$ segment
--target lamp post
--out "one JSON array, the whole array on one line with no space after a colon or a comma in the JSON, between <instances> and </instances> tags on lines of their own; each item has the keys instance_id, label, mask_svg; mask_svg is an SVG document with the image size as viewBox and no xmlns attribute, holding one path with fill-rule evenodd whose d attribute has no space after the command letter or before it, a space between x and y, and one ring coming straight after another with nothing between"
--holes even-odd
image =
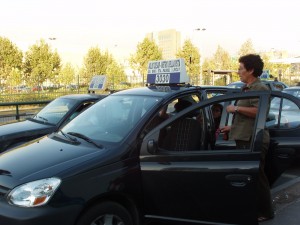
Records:
<instances>
[{"instance_id":1,"label":"lamp post","mask_svg":"<svg viewBox=\"0 0 300 225\"><path fill-rule=\"evenodd\" d=\"M50 43L56 41L57 38L55 37L49 37L48 40L50 40L49 45L50 46L49 51L53 52L52 51L52 43ZM48 86L50 82L47 78L47 82L46 80ZM55 51L57 51L56 48ZM52 81L51 84L53 84Z\"/></svg>"},{"instance_id":2,"label":"lamp post","mask_svg":"<svg viewBox=\"0 0 300 225\"><path fill-rule=\"evenodd\" d=\"M202 46L201 48L202 39L199 46L200 58L200 63L199 61L200 65L200 80L199 78L200 82L200 86L203 82L203 78L202 67L203 62L202 58L203 60L203 55L201 51L202 51ZM193 30L197 31L202 32L206 31L206 28L197 28Z\"/></svg>"}]
</instances>

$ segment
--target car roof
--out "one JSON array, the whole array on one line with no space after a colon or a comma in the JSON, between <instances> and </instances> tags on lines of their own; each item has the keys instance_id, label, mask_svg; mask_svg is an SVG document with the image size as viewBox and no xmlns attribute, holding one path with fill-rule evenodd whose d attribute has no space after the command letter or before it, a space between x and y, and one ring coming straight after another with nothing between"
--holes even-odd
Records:
<instances>
[{"instance_id":1,"label":"car roof","mask_svg":"<svg viewBox=\"0 0 300 225\"><path fill-rule=\"evenodd\" d=\"M65 95L58 98L65 98L79 100L83 101L86 100L90 100L97 99L95 100L101 99L107 96L108 95L100 94L102 95L98 94L72 94L68 95Z\"/></svg>"},{"instance_id":2,"label":"car roof","mask_svg":"<svg viewBox=\"0 0 300 225\"><path fill-rule=\"evenodd\" d=\"M261 80L261 82L272 83L277 83L275 82L280 83L284 83L280 81L270 80ZM244 84L244 82L240 81L237 81L233 82L227 85L236 84Z\"/></svg>"},{"instance_id":3,"label":"car roof","mask_svg":"<svg viewBox=\"0 0 300 225\"><path fill-rule=\"evenodd\" d=\"M288 87L283 90L300 90L300 86L295 86L291 87Z\"/></svg>"},{"instance_id":4,"label":"car roof","mask_svg":"<svg viewBox=\"0 0 300 225\"><path fill-rule=\"evenodd\" d=\"M201 86L188 86L190 85L182 86L170 86L160 85L162 86L156 85L151 86L138 88L134 88L121 91L117 92L111 95L144 95L156 97L166 97L178 93L193 91L197 89L200 91L201 90L213 90L211 91L218 90L227 90L232 88L225 86L213 86L209 85Z\"/></svg>"},{"instance_id":5,"label":"car roof","mask_svg":"<svg viewBox=\"0 0 300 225\"><path fill-rule=\"evenodd\" d=\"M282 84L286 88L289 86L284 83L280 81L270 80L261 80L262 83L271 83L275 84L277 83L278 84ZM240 81L235 81L237 82L233 82L227 85L227 86L231 87L230 86L238 87L242 87L244 84L244 82Z\"/></svg>"}]
</instances>

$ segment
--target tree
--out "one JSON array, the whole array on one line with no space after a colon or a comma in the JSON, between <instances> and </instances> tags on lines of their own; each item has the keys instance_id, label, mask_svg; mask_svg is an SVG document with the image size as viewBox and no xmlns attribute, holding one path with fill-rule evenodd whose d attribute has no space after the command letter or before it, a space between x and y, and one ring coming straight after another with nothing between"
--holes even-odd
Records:
<instances>
[{"instance_id":1,"label":"tree","mask_svg":"<svg viewBox=\"0 0 300 225\"><path fill-rule=\"evenodd\" d=\"M219 45L215 53L213 58L214 58L215 69L222 70L230 70L231 68L231 58L228 52Z\"/></svg>"},{"instance_id":2,"label":"tree","mask_svg":"<svg viewBox=\"0 0 300 225\"><path fill-rule=\"evenodd\" d=\"M122 84L127 82L127 78L125 72L124 66L118 63L114 60L113 61L110 65L109 65L107 69L107 73L109 78L110 84L111 84L109 88L113 90L116 90L121 89L122 85Z\"/></svg>"},{"instance_id":3,"label":"tree","mask_svg":"<svg viewBox=\"0 0 300 225\"><path fill-rule=\"evenodd\" d=\"M225 76L221 77L220 79L215 82L213 79L211 71L214 70L236 70L237 66L235 60L233 60L230 56L228 52L219 45L216 51L211 59L206 59L203 64L204 76L204 83L207 84L214 84L223 85L227 82ZM232 73L229 74L230 78L230 82L234 79L232 77Z\"/></svg>"},{"instance_id":4,"label":"tree","mask_svg":"<svg viewBox=\"0 0 300 225\"><path fill-rule=\"evenodd\" d=\"M207 84L212 85L211 69L212 70L216 69L215 68L215 66L213 58L206 58L203 63L202 67L203 71L203 84Z\"/></svg>"},{"instance_id":5,"label":"tree","mask_svg":"<svg viewBox=\"0 0 300 225\"><path fill-rule=\"evenodd\" d=\"M42 38L40 41L33 45L28 50L25 55L25 60L23 65L24 73L27 82L31 85L40 85L48 79L51 81L59 74L61 65L61 61L60 57L56 51L52 52L50 47Z\"/></svg>"},{"instance_id":6,"label":"tree","mask_svg":"<svg viewBox=\"0 0 300 225\"><path fill-rule=\"evenodd\" d=\"M191 41L189 39L185 41L181 50L177 53L176 57L181 58L183 58L185 61L187 74L190 76L190 82L193 84L198 84L199 82L198 83L200 76L200 56L198 48L193 45Z\"/></svg>"},{"instance_id":7,"label":"tree","mask_svg":"<svg viewBox=\"0 0 300 225\"><path fill-rule=\"evenodd\" d=\"M145 38L142 42L138 43L136 53L130 56L129 61L130 65L132 69L137 71L138 72L142 79L142 83L144 84L145 76L147 73L148 65L149 61L160 60L162 59L162 52L159 48L153 40L152 42L149 38Z\"/></svg>"},{"instance_id":8,"label":"tree","mask_svg":"<svg viewBox=\"0 0 300 225\"><path fill-rule=\"evenodd\" d=\"M253 46L252 40L250 39L247 40L242 44L238 53L238 55L239 57L244 55L251 54L255 54L256 51L255 50Z\"/></svg>"},{"instance_id":9,"label":"tree","mask_svg":"<svg viewBox=\"0 0 300 225\"><path fill-rule=\"evenodd\" d=\"M99 47L93 47L89 49L87 54L84 59L84 63L85 71L88 77L87 78L89 81L93 75L102 75L106 74L107 66L111 63L112 59L111 55L107 52L106 52L102 54Z\"/></svg>"},{"instance_id":10,"label":"tree","mask_svg":"<svg viewBox=\"0 0 300 225\"><path fill-rule=\"evenodd\" d=\"M91 48L90 48L85 58L84 59L84 66L85 67L80 70L80 74L81 80L84 79L86 83L89 83L91 79L94 75L106 75L109 89L113 89L117 88L121 81L122 82L126 81L126 77L124 68L125 67L120 64L119 65L113 57L108 51L106 51L102 53L99 47L93 47Z\"/></svg>"},{"instance_id":11,"label":"tree","mask_svg":"<svg viewBox=\"0 0 300 225\"><path fill-rule=\"evenodd\" d=\"M9 75L14 73L16 69L17 70L20 71L22 66L22 61L23 55L22 51L18 49L19 48L8 39L3 37L0 37L0 50L1 48L0 55L0 86L2 82L7 80Z\"/></svg>"},{"instance_id":12,"label":"tree","mask_svg":"<svg viewBox=\"0 0 300 225\"><path fill-rule=\"evenodd\" d=\"M22 74L21 70L20 70L17 68L12 68L12 69L7 77L7 78L6 82L11 86L16 86L21 84L22 82Z\"/></svg>"},{"instance_id":13,"label":"tree","mask_svg":"<svg viewBox=\"0 0 300 225\"><path fill-rule=\"evenodd\" d=\"M62 68L58 78L60 84L66 85L65 86L73 83L74 82L75 74L75 70L73 66L72 67L71 63L66 63Z\"/></svg>"}]
</instances>

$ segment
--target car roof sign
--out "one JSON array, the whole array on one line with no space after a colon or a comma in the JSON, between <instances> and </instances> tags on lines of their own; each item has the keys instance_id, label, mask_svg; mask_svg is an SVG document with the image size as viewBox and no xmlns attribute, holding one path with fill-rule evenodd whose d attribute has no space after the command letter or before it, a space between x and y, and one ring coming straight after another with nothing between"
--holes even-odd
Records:
<instances>
[{"instance_id":1,"label":"car roof sign","mask_svg":"<svg viewBox=\"0 0 300 225\"><path fill-rule=\"evenodd\" d=\"M189 78L186 72L186 68L185 66L184 59L181 58L177 59L169 60L149 61L148 65L147 84L164 85L188 83L189 83Z\"/></svg>"},{"instance_id":2,"label":"car roof sign","mask_svg":"<svg viewBox=\"0 0 300 225\"><path fill-rule=\"evenodd\" d=\"M106 76L104 75L96 75L94 76L93 76L89 86L89 89L87 90L91 91L100 90L104 90L106 82Z\"/></svg>"}]
</instances>

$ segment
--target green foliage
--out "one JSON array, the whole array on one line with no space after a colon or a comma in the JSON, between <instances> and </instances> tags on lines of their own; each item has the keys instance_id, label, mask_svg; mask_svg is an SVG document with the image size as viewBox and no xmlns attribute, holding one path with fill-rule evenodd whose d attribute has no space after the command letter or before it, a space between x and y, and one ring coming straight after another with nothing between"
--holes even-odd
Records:
<instances>
[{"instance_id":1,"label":"green foliage","mask_svg":"<svg viewBox=\"0 0 300 225\"><path fill-rule=\"evenodd\" d=\"M19 48L8 39L3 37L0 37L0 85L2 82L2 80L6 80L11 72L16 69L20 71L21 70L23 53L22 52Z\"/></svg>"},{"instance_id":2,"label":"green foliage","mask_svg":"<svg viewBox=\"0 0 300 225\"><path fill-rule=\"evenodd\" d=\"M285 79L285 83L290 84L290 80L286 78L284 78L284 74L290 74L291 77L293 74L292 67L290 64L276 63L271 63L268 55L266 54L262 54L261 56L264 62L264 69L270 71L270 76L271 74L273 78L272 79L276 78L282 81Z\"/></svg>"},{"instance_id":3,"label":"green foliage","mask_svg":"<svg viewBox=\"0 0 300 225\"><path fill-rule=\"evenodd\" d=\"M114 59L110 65L109 64L107 70L108 80L109 82L108 89L113 90L119 90L124 88L122 84L127 82L127 78L125 72L124 66L118 63L117 63Z\"/></svg>"},{"instance_id":4,"label":"green foliage","mask_svg":"<svg viewBox=\"0 0 300 225\"><path fill-rule=\"evenodd\" d=\"M198 84L198 79L200 76L200 54L198 48L193 45L191 41L189 39L185 41L182 48L176 55L177 58L183 58L185 62L186 66L186 71L190 78L190 83L193 84Z\"/></svg>"},{"instance_id":5,"label":"green foliage","mask_svg":"<svg viewBox=\"0 0 300 225\"><path fill-rule=\"evenodd\" d=\"M214 55L214 61L215 69L222 70L230 70L232 65L231 62L231 58L228 52L225 50L220 46L219 45Z\"/></svg>"},{"instance_id":6,"label":"green foliage","mask_svg":"<svg viewBox=\"0 0 300 225\"><path fill-rule=\"evenodd\" d=\"M203 72L203 83L207 85L212 85L212 78L211 73L210 71L215 69L214 61L213 58L208 58L206 59L205 59L202 66Z\"/></svg>"},{"instance_id":7,"label":"green foliage","mask_svg":"<svg viewBox=\"0 0 300 225\"><path fill-rule=\"evenodd\" d=\"M251 39L247 39L249 40L246 40L246 42L244 42L240 48L239 53L238 51L238 55L239 57L247 54L255 54L256 51L255 50L253 46L252 40Z\"/></svg>"},{"instance_id":8,"label":"green foliage","mask_svg":"<svg viewBox=\"0 0 300 225\"><path fill-rule=\"evenodd\" d=\"M50 47L42 38L40 41L30 47L28 51L25 54L25 60L23 66L24 72L24 76L28 84L32 86L41 84L48 79L52 80L59 74L61 65L61 61L60 57L57 52L52 52Z\"/></svg>"},{"instance_id":9,"label":"green foliage","mask_svg":"<svg viewBox=\"0 0 300 225\"><path fill-rule=\"evenodd\" d=\"M89 49L87 54L84 59L84 64L86 76L87 76L86 79L89 80L95 75L104 75L106 74L107 66L111 63L112 59L112 57L108 52L102 53L101 52L99 47L93 47Z\"/></svg>"},{"instance_id":10,"label":"green foliage","mask_svg":"<svg viewBox=\"0 0 300 225\"><path fill-rule=\"evenodd\" d=\"M12 69L9 74L7 78L6 83L10 86L17 86L21 84L22 82L22 75L21 71L17 68L12 68Z\"/></svg>"},{"instance_id":11,"label":"green foliage","mask_svg":"<svg viewBox=\"0 0 300 225\"><path fill-rule=\"evenodd\" d=\"M126 82L126 76L124 66L116 62L112 55L107 51L103 53L101 52L99 47L94 47L90 48L84 60L84 67L80 69L80 80L84 82L85 84L89 84L91 78L95 75L106 75L108 84L107 85L108 89L120 89L120 82Z\"/></svg>"},{"instance_id":12,"label":"green foliage","mask_svg":"<svg viewBox=\"0 0 300 225\"><path fill-rule=\"evenodd\" d=\"M59 73L58 78L59 84L61 84L65 85L65 86L70 84L74 84L75 78L75 70L71 63L66 63L62 68L60 74Z\"/></svg>"},{"instance_id":13,"label":"green foliage","mask_svg":"<svg viewBox=\"0 0 300 225\"><path fill-rule=\"evenodd\" d=\"M224 85L229 82L227 81L225 76L224 76L220 78L214 78L211 71L214 70L236 70L237 66L237 64L236 60L232 59L227 51L225 50L220 46L219 45L215 53L212 58L208 59L205 60L203 64L203 72L204 70L203 76L204 84L217 85ZM234 78L235 73L231 73L230 75L229 73L230 78L230 82L235 79Z\"/></svg>"},{"instance_id":14,"label":"green foliage","mask_svg":"<svg viewBox=\"0 0 300 225\"><path fill-rule=\"evenodd\" d=\"M138 43L137 48L135 54L131 55L129 61L130 65L133 70L136 70L143 79L143 84L144 82L144 77L147 73L147 70L149 61L160 60L162 59L162 52L158 47L155 42L150 40L149 38L145 38L141 43Z\"/></svg>"}]
</instances>

